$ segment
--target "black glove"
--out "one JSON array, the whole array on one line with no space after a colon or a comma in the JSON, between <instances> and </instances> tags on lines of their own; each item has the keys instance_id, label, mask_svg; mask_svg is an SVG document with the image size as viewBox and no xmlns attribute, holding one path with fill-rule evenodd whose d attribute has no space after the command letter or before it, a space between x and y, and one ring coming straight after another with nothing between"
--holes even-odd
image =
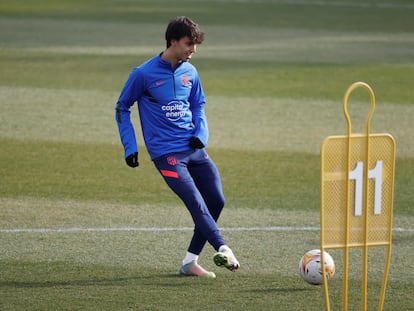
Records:
<instances>
[{"instance_id":1,"label":"black glove","mask_svg":"<svg viewBox=\"0 0 414 311\"><path fill-rule=\"evenodd\" d=\"M204 148L205 146L201 141L200 139L196 137L192 137L190 140L189 146L193 148L200 149Z\"/></svg>"},{"instance_id":2,"label":"black glove","mask_svg":"<svg viewBox=\"0 0 414 311\"><path fill-rule=\"evenodd\" d=\"M125 159L127 165L133 168L137 167L139 166L138 157L138 152L135 152L135 153L128 155Z\"/></svg>"}]
</instances>

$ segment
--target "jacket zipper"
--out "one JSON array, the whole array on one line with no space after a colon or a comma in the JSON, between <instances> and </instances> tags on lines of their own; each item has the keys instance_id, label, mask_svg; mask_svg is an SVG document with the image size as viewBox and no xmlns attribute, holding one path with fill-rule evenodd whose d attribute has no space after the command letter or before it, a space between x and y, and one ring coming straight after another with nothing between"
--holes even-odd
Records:
<instances>
[{"instance_id":1,"label":"jacket zipper","mask_svg":"<svg viewBox=\"0 0 414 311\"><path fill-rule=\"evenodd\" d=\"M175 76L174 72L172 72L173 86L174 99L176 99L176 89L175 80Z\"/></svg>"}]
</instances>

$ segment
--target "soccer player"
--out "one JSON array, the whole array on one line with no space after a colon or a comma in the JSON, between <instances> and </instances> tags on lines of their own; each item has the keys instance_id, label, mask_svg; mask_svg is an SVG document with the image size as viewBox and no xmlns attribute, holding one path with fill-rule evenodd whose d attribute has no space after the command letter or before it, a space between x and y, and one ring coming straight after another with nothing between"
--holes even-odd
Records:
<instances>
[{"instance_id":1,"label":"soccer player","mask_svg":"<svg viewBox=\"0 0 414 311\"><path fill-rule=\"evenodd\" d=\"M182 275L215 278L214 272L207 271L198 264L197 260L207 241L216 251L213 258L216 265L225 267L231 271L235 271L241 266L232 251L226 244L223 237L216 224L225 203L220 177L215 165L205 149L208 139L208 128L206 116L204 111L205 97L196 68L188 62L204 39L204 34L196 23L186 17L177 17L168 24L165 35L167 49L132 70L122 90L116 105L116 119L127 165L134 168L139 166L137 145L135 132L130 119L130 108L137 102L144 140L152 161L169 187L185 204L194 222L194 232L179 272Z\"/></svg>"}]
</instances>

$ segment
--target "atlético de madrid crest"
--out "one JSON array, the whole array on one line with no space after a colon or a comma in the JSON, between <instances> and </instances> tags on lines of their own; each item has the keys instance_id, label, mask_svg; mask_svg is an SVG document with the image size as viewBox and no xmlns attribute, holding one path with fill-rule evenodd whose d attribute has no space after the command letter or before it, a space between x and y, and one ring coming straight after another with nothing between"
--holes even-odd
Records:
<instances>
[{"instance_id":1,"label":"atl\u00e9tico de madrid crest","mask_svg":"<svg viewBox=\"0 0 414 311\"><path fill-rule=\"evenodd\" d=\"M177 164L177 160L175 156L171 156L167 157L167 163L172 166L176 165Z\"/></svg>"},{"instance_id":2,"label":"atl\u00e9tico de madrid crest","mask_svg":"<svg viewBox=\"0 0 414 311\"><path fill-rule=\"evenodd\" d=\"M181 81L183 86L187 87L189 83L189 80L187 76L186 75L182 75L181 77Z\"/></svg>"}]
</instances>

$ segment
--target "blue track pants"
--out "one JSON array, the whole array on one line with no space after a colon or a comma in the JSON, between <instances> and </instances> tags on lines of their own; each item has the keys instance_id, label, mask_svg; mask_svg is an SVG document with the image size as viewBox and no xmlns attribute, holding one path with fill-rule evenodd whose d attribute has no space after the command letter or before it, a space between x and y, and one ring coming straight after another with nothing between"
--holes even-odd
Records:
<instances>
[{"instance_id":1,"label":"blue track pants","mask_svg":"<svg viewBox=\"0 0 414 311\"><path fill-rule=\"evenodd\" d=\"M157 168L169 187L177 194L184 203L191 215L195 226L193 236L189 246L188 251L196 255L200 254L207 241L212 245L215 250L218 250L220 246L225 244L224 240L218 228L216 223L224 206L225 201L222 189L221 180L217 168L204 149L196 149L191 151L178 153L169 154L155 159L154 163Z\"/></svg>"}]
</instances>

